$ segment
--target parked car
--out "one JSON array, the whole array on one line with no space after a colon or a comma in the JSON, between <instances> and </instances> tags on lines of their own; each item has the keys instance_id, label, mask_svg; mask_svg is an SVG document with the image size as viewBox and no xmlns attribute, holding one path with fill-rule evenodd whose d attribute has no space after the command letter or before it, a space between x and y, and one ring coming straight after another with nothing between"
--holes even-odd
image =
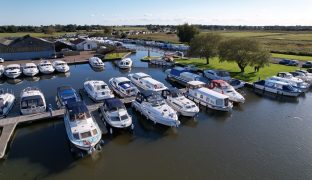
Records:
<instances>
[{"instance_id":1,"label":"parked car","mask_svg":"<svg viewBox=\"0 0 312 180\"><path fill-rule=\"evenodd\" d=\"M220 70L205 70L204 72L204 76L209 79L212 80L222 80L227 81L231 80L231 78L229 72Z\"/></svg>"},{"instance_id":2,"label":"parked car","mask_svg":"<svg viewBox=\"0 0 312 180\"><path fill-rule=\"evenodd\" d=\"M289 60L291 61L287 64L285 65L290 66L298 66L299 64L297 60Z\"/></svg>"},{"instance_id":3,"label":"parked car","mask_svg":"<svg viewBox=\"0 0 312 180\"><path fill-rule=\"evenodd\" d=\"M4 61L4 59L2 58L0 58L0 63L3 63Z\"/></svg>"},{"instance_id":4,"label":"parked car","mask_svg":"<svg viewBox=\"0 0 312 180\"><path fill-rule=\"evenodd\" d=\"M279 60L279 64L284 65L286 65L290 63L290 60L286 59L284 59L280 61Z\"/></svg>"},{"instance_id":5,"label":"parked car","mask_svg":"<svg viewBox=\"0 0 312 180\"><path fill-rule=\"evenodd\" d=\"M312 73L312 68L307 69L308 72L311 73Z\"/></svg>"},{"instance_id":6,"label":"parked car","mask_svg":"<svg viewBox=\"0 0 312 180\"><path fill-rule=\"evenodd\" d=\"M302 66L302 68L312 68L312 61L309 61L305 62Z\"/></svg>"}]
</instances>

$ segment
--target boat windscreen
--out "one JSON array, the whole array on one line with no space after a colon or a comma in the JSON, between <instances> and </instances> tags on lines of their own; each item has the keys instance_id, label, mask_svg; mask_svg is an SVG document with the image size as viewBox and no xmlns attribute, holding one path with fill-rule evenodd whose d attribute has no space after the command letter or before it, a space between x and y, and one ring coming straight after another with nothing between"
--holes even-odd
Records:
<instances>
[{"instance_id":1,"label":"boat windscreen","mask_svg":"<svg viewBox=\"0 0 312 180\"><path fill-rule=\"evenodd\" d=\"M26 97L22 98L21 103L21 108L23 109L27 109L33 107L45 106L44 105L44 103L42 98L40 97L42 96L37 95L36 96Z\"/></svg>"},{"instance_id":2,"label":"boat windscreen","mask_svg":"<svg viewBox=\"0 0 312 180\"><path fill-rule=\"evenodd\" d=\"M147 101L151 103L153 107L155 107L160 106L165 104L164 100L163 99L159 94L154 94L150 96L147 98Z\"/></svg>"}]
</instances>

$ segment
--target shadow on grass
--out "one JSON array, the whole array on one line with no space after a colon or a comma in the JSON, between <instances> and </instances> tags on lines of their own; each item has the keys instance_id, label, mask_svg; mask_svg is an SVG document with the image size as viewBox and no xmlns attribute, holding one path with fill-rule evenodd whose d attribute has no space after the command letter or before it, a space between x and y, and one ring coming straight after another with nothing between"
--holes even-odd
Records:
<instances>
[{"instance_id":1,"label":"shadow on grass","mask_svg":"<svg viewBox=\"0 0 312 180\"><path fill-rule=\"evenodd\" d=\"M234 72L230 72L231 76L231 77L242 80L248 82L252 81L258 74L255 72L248 73Z\"/></svg>"}]
</instances>

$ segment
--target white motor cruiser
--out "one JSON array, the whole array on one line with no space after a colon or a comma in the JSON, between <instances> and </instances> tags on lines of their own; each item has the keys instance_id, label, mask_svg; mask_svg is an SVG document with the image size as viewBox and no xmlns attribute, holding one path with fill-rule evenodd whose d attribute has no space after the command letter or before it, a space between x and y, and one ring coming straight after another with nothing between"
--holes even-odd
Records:
<instances>
[{"instance_id":1,"label":"white motor cruiser","mask_svg":"<svg viewBox=\"0 0 312 180\"><path fill-rule=\"evenodd\" d=\"M169 106L159 93L152 91L144 91L143 93L139 92L137 96L135 101L132 102L132 107L143 115L149 120L153 121L155 124L158 123L167 126L174 127L178 127L180 124L176 111Z\"/></svg>"},{"instance_id":2,"label":"white motor cruiser","mask_svg":"<svg viewBox=\"0 0 312 180\"><path fill-rule=\"evenodd\" d=\"M230 101L237 103L243 103L245 102L245 98L239 93L230 85L226 82L222 80L212 80L208 86L208 88L219 93L226 95L229 97Z\"/></svg>"},{"instance_id":3,"label":"white motor cruiser","mask_svg":"<svg viewBox=\"0 0 312 180\"><path fill-rule=\"evenodd\" d=\"M89 63L91 66L92 67L96 69L102 69L106 66L105 65L100 58L96 57L92 57L89 59Z\"/></svg>"},{"instance_id":4,"label":"white motor cruiser","mask_svg":"<svg viewBox=\"0 0 312 180\"><path fill-rule=\"evenodd\" d=\"M22 90L20 97L21 98L20 103L20 108L21 114L26 115L32 114L41 113L46 111L46 103L45 98L42 92L37 88L31 87L29 87Z\"/></svg>"},{"instance_id":5,"label":"white motor cruiser","mask_svg":"<svg viewBox=\"0 0 312 180\"><path fill-rule=\"evenodd\" d=\"M291 96L295 97L299 96L302 92L302 91L298 89L293 87L291 84L284 82L273 80L268 79L266 80L261 80L254 83L254 88L257 89L261 90L265 92L268 92L280 95L287 96Z\"/></svg>"},{"instance_id":6,"label":"white motor cruiser","mask_svg":"<svg viewBox=\"0 0 312 180\"><path fill-rule=\"evenodd\" d=\"M2 65L0 65L0 77L2 77L4 73L4 66Z\"/></svg>"},{"instance_id":7,"label":"white motor cruiser","mask_svg":"<svg viewBox=\"0 0 312 180\"><path fill-rule=\"evenodd\" d=\"M101 116L104 123L110 134L113 134L113 129L117 130L118 129L123 129L128 130L132 132L134 128L134 126L132 122L132 117L129 115L125 106L120 99L116 98L111 98L109 99L105 99L102 107L100 107L100 116Z\"/></svg>"},{"instance_id":8,"label":"white motor cruiser","mask_svg":"<svg viewBox=\"0 0 312 180\"><path fill-rule=\"evenodd\" d=\"M100 101L106 99L115 97L113 93L106 83L103 81L93 80L89 80L91 81L86 81L84 84L84 89L87 93L90 98L95 101Z\"/></svg>"},{"instance_id":9,"label":"white motor cruiser","mask_svg":"<svg viewBox=\"0 0 312 180\"><path fill-rule=\"evenodd\" d=\"M268 79L272 80L279 81L291 84L293 87L298 89L302 91L303 92L309 91L308 90L310 86L307 82L306 84L302 79L292 77L290 78L283 77L277 76L273 76ZM291 74L288 76L292 76Z\"/></svg>"},{"instance_id":10,"label":"white motor cruiser","mask_svg":"<svg viewBox=\"0 0 312 180\"><path fill-rule=\"evenodd\" d=\"M70 68L66 62L65 61L57 60L52 63L52 64L56 71L62 73L64 73L69 72Z\"/></svg>"},{"instance_id":11,"label":"white motor cruiser","mask_svg":"<svg viewBox=\"0 0 312 180\"><path fill-rule=\"evenodd\" d=\"M148 75L144 73L135 73L133 74L129 74L128 76L132 83L133 83L137 86L143 89L144 90L158 91L162 91L168 88L162 83L152 78Z\"/></svg>"},{"instance_id":12,"label":"white motor cruiser","mask_svg":"<svg viewBox=\"0 0 312 180\"><path fill-rule=\"evenodd\" d=\"M127 69L131 68L133 63L131 59L130 58L127 58L123 59L117 62L118 67L122 69Z\"/></svg>"},{"instance_id":13,"label":"white motor cruiser","mask_svg":"<svg viewBox=\"0 0 312 180\"><path fill-rule=\"evenodd\" d=\"M162 93L162 95L168 104L176 111L183 116L192 117L196 116L199 112L199 109L197 105L192 101L186 98L183 94L179 89L167 89L169 90L164 90Z\"/></svg>"},{"instance_id":14,"label":"white motor cruiser","mask_svg":"<svg viewBox=\"0 0 312 180\"><path fill-rule=\"evenodd\" d=\"M102 133L97 123L93 117L91 115L87 107L84 102L80 101L78 102L73 102L66 104L65 112L64 117L64 123L67 135L69 140L73 145L79 149L86 151L89 153L91 153L96 149L100 148L100 144L102 136Z\"/></svg>"},{"instance_id":15,"label":"white motor cruiser","mask_svg":"<svg viewBox=\"0 0 312 180\"><path fill-rule=\"evenodd\" d=\"M26 76L31 76L29 77L36 76L39 72L39 71L37 67L34 63L27 63L22 67L23 71L23 74Z\"/></svg>"},{"instance_id":16,"label":"white motor cruiser","mask_svg":"<svg viewBox=\"0 0 312 180\"><path fill-rule=\"evenodd\" d=\"M7 66L6 66L4 70L4 72L5 76L9 78L14 79L20 76L22 72L21 69L21 68L19 64L11 64Z\"/></svg>"},{"instance_id":17,"label":"white motor cruiser","mask_svg":"<svg viewBox=\"0 0 312 180\"><path fill-rule=\"evenodd\" d=\"M115 78L111 78L109 81L109 85L112 87L113 91L121 97L123 98L127 97L131 97L136 96L139 91L131 82L128 78L124 77L117 77Z\"/></svg>"},{"instance_id":18,"label":"white motor cruiser","mask_svg":"<svg viewBox=\"0 0 312 180\"><path fill-rule=\"evenodd\" d=\"M52 74L55 70L50 61L46 60L42 60L38 65L38 67L39 71L43 74Z\"/></svg>"},{"instance_id":19,"label":"white motor cruiser","mask_svg":"<svg viewBox=\"0 0 312 180\"><path fill-rule=\"evenodd\" d=\"M188 84L187 88L186 97L209 108L216 110L223 111L231 111L233 107L233 105L230 101L228 96L209 89L205 87L207 85L206 84L200 81L189 81Z\"/></svg>"},{"instance_id":20,"label":"white motor cruiser","mask_svg":"<svg viewBox=\"0 0 312 180\"><path fill-rule=\"evenodd\" d=\"M0 92L0 118L2 118L6 117L12 108L14 104L15 100L15 96L11 93L7 92L4 92L2 89Z\"/></svg>"}]
</instances>

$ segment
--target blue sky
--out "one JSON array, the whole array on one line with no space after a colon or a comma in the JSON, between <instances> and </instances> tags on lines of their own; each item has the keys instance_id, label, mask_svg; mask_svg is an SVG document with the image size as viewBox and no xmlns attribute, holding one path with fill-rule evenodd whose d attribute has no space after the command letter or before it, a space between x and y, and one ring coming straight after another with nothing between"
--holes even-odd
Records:
<instances>
[{"instance_id":1,"label":"blue sky","mask_svg":"<svg viewBox=\"0 0 312 180\"><path fill-rule=\"evenodd\" d=\"M105 0L0 0L1 5L0 8L0 25L38 25L61 24L92 24L115 25L157 24L181 24L187 22L193 24L241 25L312 25L312 0L133 0L129 1L123 0L113 0L109 1Z\"/></svg>"}]
</instances>

